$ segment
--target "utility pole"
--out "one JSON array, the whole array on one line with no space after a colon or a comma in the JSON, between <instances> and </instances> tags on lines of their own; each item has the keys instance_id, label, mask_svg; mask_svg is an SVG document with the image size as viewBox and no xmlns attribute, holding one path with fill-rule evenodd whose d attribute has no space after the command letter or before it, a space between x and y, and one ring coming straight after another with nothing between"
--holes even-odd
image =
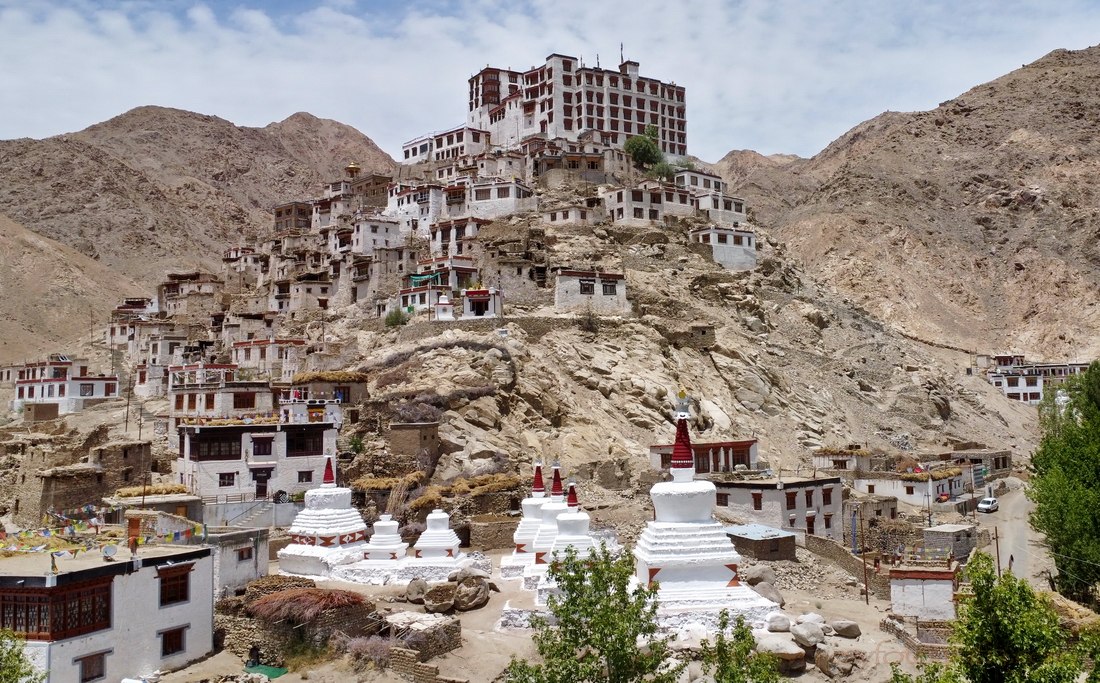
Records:
<instances>
[{"instance_id":1,"label":"utility pole","mask_svg":"<svg viewBox=\"0 0 1100 683\"><path fill-rule=\"evenodd\" d=\"M864 583L865 603L869 605L869 587L868 572L866 556L865 535L863 522L862 505L859 509L860 535L860 553L863 566Z\"/></svg>"},{"instance_id":2,"label":"utility pole","mask_svg":"<svg viewBox=\"0 0 1100 683\"><path fill-rule=\"evenodd\" d=\"M128 425L130 405L132 394L133 371L132 368L128 375L127 399L126 404L124 424L124 432L128 432Z\"/></svg>"},{"instance_id":3,"label":"utility pole","mask_svg":"<svg viewBox=\"0 0 1100 683\"><path fill-rule=\"evenodd\" d=\"M995 526L995 542L996 554L997 574L1000 579L1001 576L1001 566L999 546L999 528Z\"/></svg>"}]
</instances>

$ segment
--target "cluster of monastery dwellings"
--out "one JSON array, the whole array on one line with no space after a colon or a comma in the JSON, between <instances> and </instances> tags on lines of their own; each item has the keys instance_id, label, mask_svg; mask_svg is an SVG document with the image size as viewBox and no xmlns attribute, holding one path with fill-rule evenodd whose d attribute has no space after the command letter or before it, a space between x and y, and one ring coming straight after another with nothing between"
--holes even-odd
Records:
<instances>
[{"instance_id":1,"label":"cluster of monastery dwellings","mask_svg":"<svg viewBox=\"0 0 1100 683\"><path fill-rule=\"evenodd\" d=\"M302 492L317 480L325 456L334 453L336 432L361 381L299 381L309 355L324 352L326 341L302 337L300 322L325 320L325 310L355 307L359 316L406 315L441 322L502 317L506 300L530 310L625 315L631 312L627 273L605 271L592 264L558 263L540 240L546 229L561 225L573 230L609 223L680 231L697 243L710 245L714 260L731 270L755 267L757 238L746 222L746 207L717 175L684 167L670 182L641 181L623 147L628 139L655 125L662 150L673 160L687 154L684 87L639 75L637 62L624 62L617 71L586 67L579 59L555 54L544 65L522 72L487 68L470 80L470 108L465 124L406 143L397 174L364 173L353 161L314 198L293 198L273 208L272 231L256 242L226 249L220 272L170 272L151 296L126 298L112 312L103 337L137 398L166 397L169 443L179 448L178 481L215 497ZM15 384L14 409L34 411L33 419L47 419L125 393L118 377L91 374L85 365L59 356L36 364L0 369L0 378ZM518 218L545 228L526 237L478 237L491 223Z\"/></svg>"},{"instance_id":2,"label":"cluster of monastery dwellings","mask_svg":"<svg viewBox=\"0 0 1100 683\"><path fill-rule=\"evenodd\" d=\"M982 372L990 383L1005 394L1007 398L1034 405L1041 403L1049 392L1056 391L1068 378L1087 372L1090 362L1046 362L1028 361L1023 354L998 354L992 355L980 354L975 357L975 366L978 372Z\"/></svg>"}]
</instances>

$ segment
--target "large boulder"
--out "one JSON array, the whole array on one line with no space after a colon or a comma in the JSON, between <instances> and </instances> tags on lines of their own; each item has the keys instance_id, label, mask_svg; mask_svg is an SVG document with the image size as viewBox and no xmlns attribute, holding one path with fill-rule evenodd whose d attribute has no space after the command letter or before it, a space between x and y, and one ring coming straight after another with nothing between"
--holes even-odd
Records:
<instances>
[{"instance_id":1,"label":"large boulder","mask_svg":"<svg viewBox=\"0 0 1100 683\"><path fill-rule=\"evenodd\" d=\"M762 581L751 587L753 590L763 597L776 603L781 607L785 604L785 600L778 590L769 582Z\"/></svg>"},{"instance_id":2,"label":"large boulder","mask_svg":"<svg viewBox=\"0 0 1100 683\"><path fill-rule=\"evenodd\" d=\"M489 573L474 566L465 566L452 573L448 576L448 581L459 583L470 577L486 579L491 578Z\"/></svg>"},{"instance_id":3,"label":"large boulder","mask_svg":"<svg viewBox=\"0 0 1100 683\"><path fill-rule=\"evenodd\" d=\"M795 621L800 624L806 623L825 624L825 618L821 615L816 613L811 612L800 615Z\"/></svg>"},{"instance_id":4,"label":"large boulder","mask_svg":"<svg viewBox=\"0 0 1100 683\"><path fill-rule=\"evenodd\" d=\"M459 611L466 611L476 609L485 605L489 599L489 583L485 578L471 576L458 583L454 595L453 604L455 609Z\"/></svg>"},{"instance_id":5,"label":"large boulder","mask_svg":"<svg viewBox=\"0 0 1100 683\"><path fill-rule=\"evenodd\" d=\"M750 586L754 586L762 582L766 582L770 584L775 585L777 578L775 572L770 566L764 565L755 565L739 571L740 577L743 580Z\"/></svg>"},{"instance_id":6,"label":"large boulder","mask_svg":"<svg viewBox=\"0 0 1100 683\"><path fill-rule=\"evenodd\" d=\"M769 632L788 632L791 626L790 619L784 614L780 612L772 612L765 619L766 627Z\"/></svg>"},{"instance_id":7,"label":"large boulder","mask_svg":"<svg viewBox=\"0 0 1100 683\"><path fill-rule=\"evenodd\" d=\"M790 629L791 635L796 643L807 649L811 649L822 643L825 638L824 634L820 626L814 623L802 623L794 625Z\"/></svg>"},{"instance_id":8,"label":"large boulder","mask_svg":"<svg viewBox=\"0 0 1100 683\"><path fill-rule=\"evenodd\" d=\"M839 649L830 645L822 644L817 647L814 656L814 663L821 673L831 678L848 677L859 664L866 661L866 655L861 651L853 649Z\"/></svg>"},{"instance_id":9,"label":"large boulder","mask_svg":"<svg viewBox=\"0 0 1100 683\"><path fill-rule=\"evenodd\" d=\"M787 637L775 635L766 635L758 638L757 647L758 652L770 654L778 659L780 672L786 674L794 674L802 672L806 665L806 651Z\"/></svg>"},{"instance_id":10,"label":"large boulder","mask_svg":"<svg viewBox=\"0 0 1100 683\"><path fill-rule=\"evenodd\" d=\"M840 619L835 619L827 623L832 628L836 635L841 637L854 639L861 637L861 629L858 623L850 620Z\"/></svg>"},{"instance_id":11,"label":"large boulder","mask_svg":"<svg viewBox=\"0 0 1100 683\"><path fill-rule=\"evenodd\" d=\"M406 590L406 601L413 604L424 604L424 597L429 589L428 583L423 579L419 577L415 577L408 584Z\"/></svg>"},{"instance_id":12,"label":"large boulder","mask_svg":"<svg viewBox=\"0 0 1100 683\"><path fill-rule=\"evenodd\" d=\"M444 583L431 587L424 595L424 603L425 611L429 613L445 613L450 611L454 606L457 584L451 583Z\"/></svg>"}]
</instances>

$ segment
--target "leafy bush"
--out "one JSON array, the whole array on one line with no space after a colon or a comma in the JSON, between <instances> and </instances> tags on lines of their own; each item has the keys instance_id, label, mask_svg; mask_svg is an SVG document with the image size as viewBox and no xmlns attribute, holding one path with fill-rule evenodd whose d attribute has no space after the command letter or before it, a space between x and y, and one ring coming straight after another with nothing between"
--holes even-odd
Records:
<instances>
[{"instance_id":1,"label":"leafy bush","mask_svg":"<svg viewBox=\"0 0 1100 683\"><path fill-rule=\"evenodd\" d=\"M386 327L396 327L405 325L409 319L408 315L401 309L395 309L386 315L384 321Z\"/></svg>"}]
</instances>

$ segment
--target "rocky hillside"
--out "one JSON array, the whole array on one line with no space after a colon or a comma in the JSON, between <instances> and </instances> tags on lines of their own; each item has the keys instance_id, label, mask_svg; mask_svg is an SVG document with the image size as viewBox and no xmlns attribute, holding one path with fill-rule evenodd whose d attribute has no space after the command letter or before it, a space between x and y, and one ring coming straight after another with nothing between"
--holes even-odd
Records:
<instances>
[{"instance_id":1,"label":"rocky hillside","mask_svg":"<svg viewBox=\"0 0 1100 683\"><path fill-rule=\"evenodd\" d=\"M624 262L635 318L593 320L554 313L551 303L526 305L524 315L498 322L498 328L445 327L424 321L393 331L354 315L354 306L335 312L326 334L340 341L329 354L311 355L312 370L357 369L372 375L366 415L416 415L412 419L439 418L446 452L436 477L485 473L507 463L510 468L536 459L559 460L582 480L590 479L608 491L632 489L648 477L647 446L672 440L671 399L679 386L696 398L695 438L711 441L756 436L770 465L807 471L811 448L857 442L888 450L929 450L964 442L979 442L1029 453L1035 433L1035 410L1007 400L981 379L964 375L965 356L914 344L804 274L776 242L767 242L758 271L734 274L721 269L674 231L625 229L586 231L542 225L554 262L593 259L609 268ZM716 343L699 349L687 333L691 324L713 324ZM318 336L318 323L294 332Z\"/></svg>"},{"instance_id":2,"label":"rocky hillside","mask_svg":"<svg viewBox=\"0 0 1100 683\"><path fill-rule=\"evenodd\" d=\"M150 287L168 271L195 267L218 268L224 247L271 227L271 207L280 202L317 196L322 182L341 176L343 165L354 159L367 171L390 171L395 162L362 133L342 124L300 113L262 128L239 127L217 117L158 107L141 107L77 133L40 140L23 139L0 142L0 210L32 231L66 245Z\"/></svg>"},{"instance_id":3,"label":"rocky hillside","mask_svg":"<svg viewBox=\"0 0 1100 683\"><path fill-rule=\"evenodd\" d=\"M885 322L918 337L980 351L1019 350L1043 359L1100 357L1098 286L1100 282L1100 217L1096 181L1100 174L1100 51L1099 47L1073 52L1061 50L926 112L885 114L861 124L810 160L767 159L742 152L731 153L716 166L757 208L757 219L770 226L817 278L849 296Z\"/></svg>"},{"instance_id":4,"label":"rocky hillside","mask_svg":"<svg viewBox=\"0 0 1100 683\"><path fill-rule=\"evenodd\" d=\"M64 245L37 234L0 214L0 252L3 256L0 281L0 364L19 361L27 357L72 349L71 342L79 337L88 335L90 320L104 321L113 303L122 297L145 294L143 288L104 265Z\"/></svg>"}]
</instances>

